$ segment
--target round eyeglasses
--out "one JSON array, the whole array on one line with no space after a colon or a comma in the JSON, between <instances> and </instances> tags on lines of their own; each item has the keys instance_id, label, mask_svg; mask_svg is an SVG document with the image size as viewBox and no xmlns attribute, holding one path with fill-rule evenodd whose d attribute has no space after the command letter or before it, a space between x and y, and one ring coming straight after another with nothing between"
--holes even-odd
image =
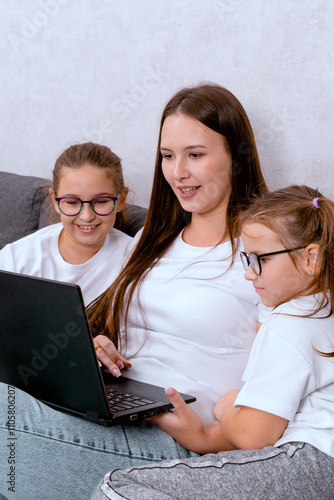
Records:
<instances>
[{"instance_id":1,"label":"round eyeglasses","mask_svg":"<svg viewBox=\"0 0 334 500\"><path fill-rule=\"evenodd\" d=\"M96 197L91 200L87 201L83 201L79 198L75 197L62 197L56 198L60 212L64 215L69 216L75 216L79 214L82 209L84 203L88 203L95 214L101 216L105 216L109 215L114 211L116 202L119 199L120 195L116 197L108 196L104 196Z\"/></svg>"},{"instance_id":2,"label":"round eyeglasses","mask_svg":"<svg viewBox=\"0 0 334 500\"><path fill-rule=\"evenodd\" d=\"M240 252L240 257L245 270L246 272L249 266L250 266L253 272L258 276L262 273L261 258L269 256L291 252L302 249L307 247L298 247L296 248L283 250L259 255L255 253L251 252L250 254L245 253L244 251Z\"/></svg>"}]
</instances>

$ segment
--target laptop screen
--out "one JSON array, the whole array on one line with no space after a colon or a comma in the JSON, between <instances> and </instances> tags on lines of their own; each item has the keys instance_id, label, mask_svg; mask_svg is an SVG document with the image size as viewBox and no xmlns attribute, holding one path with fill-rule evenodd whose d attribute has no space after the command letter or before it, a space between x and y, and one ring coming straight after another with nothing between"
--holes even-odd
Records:
<instances>
[{"instance_id":1,"label":"laptop screen","mask_svg":"<svg viewBox=\"0 0 334 500\"><path fill-rule=\"evenodd\" d=\"M0 380L15 386L46 402L79 411L92 409L103 418L109 416L100 372L85 311L80 288L76 285L29 277L0 271L0 302L1 306L0 323L1 346L0 355Z\"/></svg>"}]
</instances>

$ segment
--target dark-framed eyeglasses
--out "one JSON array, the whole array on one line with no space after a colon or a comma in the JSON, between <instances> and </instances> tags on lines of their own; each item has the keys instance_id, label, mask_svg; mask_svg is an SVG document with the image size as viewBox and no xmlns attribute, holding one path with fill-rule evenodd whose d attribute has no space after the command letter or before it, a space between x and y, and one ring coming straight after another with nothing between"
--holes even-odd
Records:
<instances>
[{"instance_id":1,"label":"dark-framed eyeglasses","mask_svg":"<svg viewBox=\"0 0 334 500\"><path fill-rule=\"evenodd\" d=\"M102 196L96 197L88 201L84 201L79 198L75 197L62 197L56 198L58 205L59 209L63 215L70 216L75 216L79 214L82 209L84 203L88 203L95 214L101 216L105 216L109 215L114 211L116 203L120 196L119 194L117 197L109 196Z\"/></svg>"},{"instance_id":2,"label":"dark-framed eyeglasses","mask_svg":"<svg viewBox=\"0 0 334 500\"><path fill-rule=\"evenodd\" d=\"M306 248L307 247L298 247L289 249L268 253L258 255L258 254L252 252L248 255L245 251L240 252L240 257L245 270L246 272L249 266L250 266L253 272L258 276L262 273L261 258L262 258L279 254L288 253L298 250Z\"/></svg>"}]
</instances>

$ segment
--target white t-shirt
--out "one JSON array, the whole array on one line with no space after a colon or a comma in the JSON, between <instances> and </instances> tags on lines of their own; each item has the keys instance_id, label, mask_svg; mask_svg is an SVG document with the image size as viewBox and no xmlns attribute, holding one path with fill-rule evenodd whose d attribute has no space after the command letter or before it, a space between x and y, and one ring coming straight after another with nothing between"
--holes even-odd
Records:
<instances>
[{"instance_id":1,"label":"white t-shirt","mask_svg":"<svg viewBox=\"0 0 334 500\"><path fill-rule=\"evenodd\" d=\"M245 383L236 400L235 405L247 406L271 413L290 421L282 436L274 445L278 446L293 441L309 443L330 456L334 456L334 358L327 358L318 354L314 348L324 352L332 352L334 348L334 316L319 319L328 313L328 309L311 318L304 318L296 316L314 310L317 298L317 296L301 297L278 307L270 315L259 331L252 348L248 364L243 377Z\"/></svg>"},{"instance_id":2,"label":"white t-shirt","mask_svg":"<svg viewBox=\"0 0 334 500\"><path fill-rule=\"evenodd\" d=\"M212 410L219 397L232 388L240 388L242 384L241 379L256 332L257 320L261 321L265 318L258 317L259 298L252 285L244 279L244 270L239 258L228 272L224 274L231 262L231 243L227 242L216 247L202 248L191 246L184 242L180 234L165 254L145 278L139 292L140 311L137 300L133 299L129 309L128 344L125 355L128 359L133 355L131 362L133 367L126 372L127 376L166 387L172 386L178 390L196 396L198 401L192 405L206 423L214 420ZM145 330L141 311L144 311Z\"/></svg>"},{"instance_id":3,"label":"white t-shirt","mask_svg":"<svg viewBox=\"0 0 334 500\"><path fill-rule=\"evenodd\" d=\"M58 223L46 227L19 240L5 246L0 252L0 269L49 279L77 284L81 287L86 306L107 288L117 276L122 266L124 257L132 238L114 227L108 235L102 247L90 260L85 263L77 265L70 264L63 259L59 251L58 242L60 233L63 228L62 224Z\"/></svg>"}]
</instances>

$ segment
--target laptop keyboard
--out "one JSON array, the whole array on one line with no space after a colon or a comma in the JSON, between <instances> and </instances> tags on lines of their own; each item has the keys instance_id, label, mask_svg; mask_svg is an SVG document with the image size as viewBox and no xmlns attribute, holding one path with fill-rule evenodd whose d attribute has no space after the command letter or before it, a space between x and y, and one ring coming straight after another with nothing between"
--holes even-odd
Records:
<instances>
[{"instance_id":1,"label":"laptop keyboard","mask_svg":"<svg viewBox=\"0 0 334 500\"><path fill-rule=\"evenodd\" d=\"M122 410L139 408L156 402L156 401L128 394L124 392L117 390L107 390L107 398L110 410L113 412L118 411L122 411Z\"/></svg>"}]
</instances>

